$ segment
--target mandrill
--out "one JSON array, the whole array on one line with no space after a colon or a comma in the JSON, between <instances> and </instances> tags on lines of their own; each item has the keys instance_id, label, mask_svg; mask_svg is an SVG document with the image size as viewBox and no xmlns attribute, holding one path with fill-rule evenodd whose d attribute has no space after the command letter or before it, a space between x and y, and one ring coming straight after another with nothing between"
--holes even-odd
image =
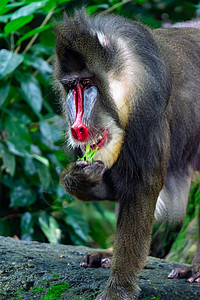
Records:
<instances>
[{"instance_id":1,"label":"mandrill","mask_svg":"<svg viewBox=\"0 0 200 300\"><path fill-rule=\"evenodd\" d=\"M200 171L200 28L171 28L152 30L142 24L113 15L99 15L89 18L82 9L75 12L73 17L64 16L64 24L55 26L56 39L54 71L55 85L60 94L64 115L68 125L69 144L73 150L75 162L61 173L61 182L67 192L83 201L109 200L117 202L118 207L115 242L111 265L111 274L103 293L96 298L100 300L124 300L137 299L139 288L137 284L138 274L143 267L149 250L152 226L155 219L159 221L180 222L185 215L192 175L195 170ZM191 267L189 281L200 282L200 243ZM82 265L86 267L101 263L101 258L106 258L104 253L95 254L84 256ZM76 161L77 157L84 154L88 143L93 150L98 147L93 163L86 161ZM169 277L178 277L181 272L187 275L185 270L174 269ZM109 265L109 259L105 263Z\"/></svg>"}]
</instances>

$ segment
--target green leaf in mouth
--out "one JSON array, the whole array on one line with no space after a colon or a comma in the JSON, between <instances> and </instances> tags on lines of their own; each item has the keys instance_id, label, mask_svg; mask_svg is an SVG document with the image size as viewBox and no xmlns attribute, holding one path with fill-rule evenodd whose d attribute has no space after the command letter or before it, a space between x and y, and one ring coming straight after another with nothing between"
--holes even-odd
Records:
<instances>
[{"instance_id":1,"label":"green leaf in mouth","mask_svg":"<svg viewBox=\"0 0 200 300\"><path fill-rule=\"evenodd\" d=\"M77 157L79 158L76 160L81 161L87 161L93 163L93 160L94 156L96 153L98 149L98 147L94 148L96 149L91 149L90 144L87 144L86 146L86 150L85 154L81 157Z\"/></svg>"}]
</instances>

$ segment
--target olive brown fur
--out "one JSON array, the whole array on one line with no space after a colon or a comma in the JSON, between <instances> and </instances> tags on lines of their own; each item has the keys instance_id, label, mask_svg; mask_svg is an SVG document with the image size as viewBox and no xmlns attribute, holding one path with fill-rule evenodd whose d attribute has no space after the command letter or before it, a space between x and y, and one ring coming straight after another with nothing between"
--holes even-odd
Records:
<instances>
[{"instance_id":1,"label":"olive brown fur","mask_svg":"<svg viewBox=\"0 0 200 300\"><path fill-rule=\"evenodd\" d=\"M109 200L118 202L117 224L113 255L111 263L111 276L103 293L97 297L97 300L136 299L139 292L137 277L144 265L149 250L152 226L155 218L159 221L179 222L183 220L187 205L187 200L193 171L200 171L200 29L174 28L152 30L142 24L113 15L97 15L89 18L83 10L75 12L73 17L65 16L63 24L55 27L56 36L54 77L56 87L60 91L63 110L68 126L69 144L75 156L75 162L62 172L61 181L67 192L84 201L99 200ZM77 156L84 152L85 144L99 143L98 136L102 137L103 130L107 138L103 146L98 149L93 163L76 161ZM86 122L77 123L78 104L73 103L77 93L85 105L82 112ZM72 129L75 123L79 124L87 137L83 141L76 137L72 138ZM91 95L91 109L86 105L87 95ZM83 266L91 266L90 257L88 257ZM200 263L199 249L194 264ZM84 78L90 84L84 88L82 84ZM73 96L70 87L74 89Z\"/></svg>"}]
</instances>

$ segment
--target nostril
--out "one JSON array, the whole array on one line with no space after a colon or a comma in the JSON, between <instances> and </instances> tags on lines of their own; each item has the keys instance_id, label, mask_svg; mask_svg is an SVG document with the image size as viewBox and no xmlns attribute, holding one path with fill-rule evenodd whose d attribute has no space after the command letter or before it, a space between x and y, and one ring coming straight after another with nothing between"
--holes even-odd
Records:
<instances>
[{"instance_id":1,"label":"nostril","mask_svg":"<svg viewBox=\"0 0 200 300\"><path fill-rule=\"evenodd\" d=\"M72 135L75 140L78 140L78 136L76 130L75 129L71 127L71 131Z\"/></svg>"},{"instance_id":2,"label":"nostril","mask_svg":"<svg viewBox=\"0 0 200 300\"><path fill-rule=\"evenodd\" d=\"M83 124L76 124L76 123L72 125L71 130L72 135L75 140L78 140L82 142L87 140L89 135L87 127Z\"/></svg>"}]
</instances>

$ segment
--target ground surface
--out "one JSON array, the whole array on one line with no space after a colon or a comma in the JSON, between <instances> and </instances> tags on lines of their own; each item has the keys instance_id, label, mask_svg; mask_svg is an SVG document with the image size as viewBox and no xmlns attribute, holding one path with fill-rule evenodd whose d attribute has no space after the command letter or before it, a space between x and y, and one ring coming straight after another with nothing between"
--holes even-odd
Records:
<instances>
[{"instance_id":1,"label":"ground surface","mask_svg":"<svg viewBox=\"0 0 200 300\"><path fill-rule=\"evenodd\" d=\"M96 269L86 269L79 267L82 254L93 250L91 248L60 245L56 245L33 242L27 242L15 240L10 238L0 237L0 300L7 299L20 300L27 299L31 300L36 299L48 300L65 299L73 300L82 299L95 299L95 294L102 290L109 275L110 271L102 268ZM172 264L165 261L149 257L147 262L147 266L141 273L139 277L139 285L142 291L139 299L148 299L171 300L186 299L191 300L200 299L200 285L196 284L190 284L184 279L175 279L171 280L167 279L167 275L174 266L178 266L178 264Z\"/></svg>"}]
</instances>

